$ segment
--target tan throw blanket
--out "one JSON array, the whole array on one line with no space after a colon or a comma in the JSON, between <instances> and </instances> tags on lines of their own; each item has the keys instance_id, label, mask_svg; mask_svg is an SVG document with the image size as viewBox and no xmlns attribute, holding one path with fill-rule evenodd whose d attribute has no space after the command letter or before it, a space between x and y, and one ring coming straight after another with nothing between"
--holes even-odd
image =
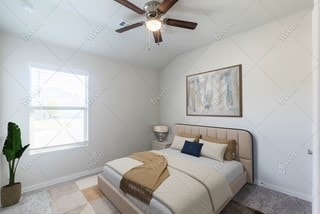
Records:
<instances>
[{"instance_id":1,"label":"tan throw blanket","mask_svg":"<svg viewBox=\"0 0 320 214\"><path fill-rule=\"evenodd\" d=\"M130 169L129 171L125 173L120 183L120 187L122 191L131 195L148 204L152 198L153 193L164 180L169 177L169 172L167 168L167 160L163 157L165 156L159 155L148 151L144 152L134 153L128 157L135 159L144 163L143 165Z\"/></svg>"}]
</instances>

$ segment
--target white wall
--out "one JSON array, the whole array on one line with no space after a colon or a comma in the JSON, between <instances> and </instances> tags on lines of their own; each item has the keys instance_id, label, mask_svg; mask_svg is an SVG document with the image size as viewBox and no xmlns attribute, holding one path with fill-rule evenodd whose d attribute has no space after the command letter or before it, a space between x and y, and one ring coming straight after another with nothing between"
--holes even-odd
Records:
<instances>
[{"instance_id":1,"label":"white wall","mask_svg":"<svg viewBox=\"0 0 320 214\"><path fill-rule=\"evenodd\" d=\"M312 165L311 156L307 155L307 149L311 147L312 135L311 131L312 123L312 95L311 91L312 79L311 73L312 69L311 44L311 11L307 10L249 31L211 44L179 56L161 72L160 90L164 91L161 102L160 113L161 122L170 126L175 123L182 123L241 128L251 131L254 137L255 169L256 182L278 190L292 194L310 200L312 187L311 180ZM186 116L186 75L193 74L234 65L243 64L243 118L208 117L196 117ZM279 165L286 166L285 175L278 173Z\"/></svg>"},{"instance_id":2,"label":"white wall","mask_svg":"<svg viewBox=\"0 0 320 214\"><path fill-rule=\"evenodd\" d=\"M135 151L151 149L151 142L154 138L151 127L159 121L159 104L152 104L150 100L156 96L159 90L159 72L148 69L134 67L121 62L113 62L107 59L84 53L79 50L70 50L55 46L39 40L31 41L12 37L14 36L3 35L4 38L0 41L2 47L0 52L1 60L0 71L2 75L2 89L3 99L0 106L2 119L1 124L2 138L6 135L7 121L14 121L19 125L22 131L23 144L28 144L28 105L24 104L28 102L28 64L37 63L51 66L82 70L88 72L90 84L89 89L90 110L89 117L89 146L81 148L45 153L38 155L29 155L29 150L24 154L17 171L16 180L22 182L24 189L31 189L37 184L101 167L108 160L127 155ZM8 182L7 173L7 163L3 156L1 169L3 186Z\"/></svg>"},{"instance_id":3,"label":"white wall","mask_svg":"<svg viewBox=\"0 0 320 214\"><path fill-rule=\"evenodd\" d=\"M318 1L314 0L314 5L312 17L312 44L313 48L312 52L313 56L313 67L314 71L313 80L313 129L316 133L313 139L313 175L312 173L313 179L313 184L312 213L320 213L320 167L319 169L320 163L320 134L318 131L320 127L320 98L319 94L320 88L320 32L320 6Z\"/></svg>"}]
</instances>

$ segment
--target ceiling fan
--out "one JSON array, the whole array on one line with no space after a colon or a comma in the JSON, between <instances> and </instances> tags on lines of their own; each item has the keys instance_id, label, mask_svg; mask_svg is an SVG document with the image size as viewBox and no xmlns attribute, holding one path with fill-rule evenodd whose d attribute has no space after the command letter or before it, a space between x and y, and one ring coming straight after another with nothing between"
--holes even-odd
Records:
<instances>
[{"instance_id":1,"label":"ceiling fan","mask_svg":"<svg viewBox=\"0 0 320 214\"><path fill-rule=\"evenodd\" d=\"M116 32L121 33L141 26L146 24L147 29L153 32L155 43L159 43L163 41L160 29L163 25L167 25L177 27L193 30L196 28L197 24L198 23L168 18L160 19L178 0L164 0L160 3L156 1L150 1L146 3L142 9L138 7L132 3L126 0L115 0L115 1L141 15L146 15L147 20L132 24L116 30Z\"/></svg>"}]
</instances>

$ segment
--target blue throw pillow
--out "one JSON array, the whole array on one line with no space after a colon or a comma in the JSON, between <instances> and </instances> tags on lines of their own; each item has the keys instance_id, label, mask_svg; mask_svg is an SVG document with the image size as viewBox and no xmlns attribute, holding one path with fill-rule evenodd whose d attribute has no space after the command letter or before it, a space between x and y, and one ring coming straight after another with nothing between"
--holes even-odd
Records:
<instances>
[{"instance_id":1,"label":"blue throw pillow","mask_svg":"<svg viewBox=\"0 0 320 214\"><path fill-rule=\"evenodd\" d=\"M185 141L184 145L181 151L181 153L183 153L198 157L200 156L200 153L203 145L202 143L198 143L187 141Z\"/></svg>"}]
</instances>

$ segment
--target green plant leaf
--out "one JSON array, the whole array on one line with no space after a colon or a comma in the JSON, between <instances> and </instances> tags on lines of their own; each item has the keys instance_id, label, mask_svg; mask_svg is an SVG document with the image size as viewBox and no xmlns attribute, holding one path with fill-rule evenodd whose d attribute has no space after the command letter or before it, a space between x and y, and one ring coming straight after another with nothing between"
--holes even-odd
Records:
<instances>
[{"instance_id":1,"label":"green plant leaf","mask_svg":"<svg viewBox=\"0 0 320 214\"><path fill-rule=\"evenodd\" d=\"M5 155L8 162L13 160L14 158L14 153L11 149L7 149L3 148L3 154Z\"/></svg>"},{"instance_id":2,"label":"green plant leaf","mask_svg":"<svg viewBox=\"0 0 320 214\"><path fill-rule=\"evenodd\" d=\"M17 152L16 157L17 158L19 159L22 155L26 149L27 149L30 144L26 145Z\"/></svg>"},{"instance_id":3,"label":"green plant leaf","mask_svg":"<svg viewBox=\"0 0 320 214\"><path fill-rule=\"evenodd\" d=\"M8 125L8 134L6 140L5 140L3 149L3 153L6 157L7 161L11 161L16 158L15 157L18 150L22 147L21 144L21 135L20 128L15 123L9 122Z\"/></svg>"}]
</instances>

